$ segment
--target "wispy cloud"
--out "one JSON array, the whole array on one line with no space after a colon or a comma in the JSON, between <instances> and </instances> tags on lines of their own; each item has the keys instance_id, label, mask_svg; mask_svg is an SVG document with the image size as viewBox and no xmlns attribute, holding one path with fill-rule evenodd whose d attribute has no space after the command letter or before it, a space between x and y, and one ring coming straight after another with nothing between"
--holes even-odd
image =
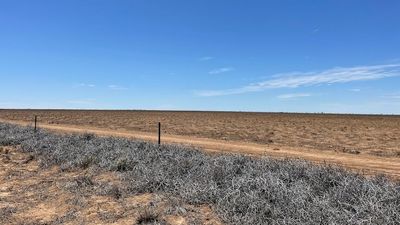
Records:
<instances>
[{"instance_id":1,"label":"wispy cloud","mask_svg":"<svg viewBox=\"0 0 400 225\"><path fill-rule=\"evenodd\" d=\"M291 99L295 98L308 97L312 95L308 93L292 93L290 94L285 94L277 96L278 98L283 99Z\"/></svg>"},{"instance_id":2,"label":"wispy cloud","mask_svg":"<svg viewBox=\"0 0 400 225\"><path fill-rule=\"evenodd\" d=\"M74 84L74 88L86 87L89 88L93 88L96 86L94 84L80 83L75 85Z\"/></svg>"},{"instance_id":3,"label":"wispy cloud","mask_svg":"<svg viewBox=\"0 0 400 225\"><path fill-rule=\"evenodd\" d=\"M360 66L343 68L341 67L315 72L295 72L284 74L273 75L273 79L266 80L261 82L249 84L240 88L217 90L205 90L194 92L200 96L219 96L261 91L269 89L284 88L293 88L318 85L340 83L345 83L355 81L377 80L389 77L400 76L400 63L398 64L391 64L368 66Z\"/></svg>"},{"instance_id":4,"label":"wispy cloud","mask_svg":"<svg viewBox=\"0 0 400 225\"><path fill-rule=\"evenodd\" d=\"M108 88L112 90L127 90L128 88L122 86L111 84L113 85L108 85Z\"/></svg>"},{"instance_id":5,"label":"wispy cloud","mask_svg":"<svg viewBox=\"0 0 400 225\"><path fill-rule=\"evenodd\" d=\"M353 89L349 89L349 91L354 92L360 92L361 90L362 89L354 88Z\"/></svg>"},{"instance_id":6,"label":"wispy cloud","mask_svg":"<svg viewBox=\"0 0 400 225\"><path fill-rule=\"evenodd\" d=\"M230 67L222 67L224 68L220 68L209 71L209 74L219 74L229 72L234 70L234 68Z\"/></svg>"},{"instance_id":7,"label":"wispy cloud","mask_svg":"<svg viewBox=\"0 0 400 225\"><path fill-rule=\"evenodd\" d=\"M382 96L389 99L397 99L395 100L399 99L400 101L400 94L392 94L388 95Z\"/></svg>"},{"instance_id":8,"label":"wispy cloud","mask_svg":"<svg viewBox=\"0 0 400 225\"><path fill-rule=\"evenodd\" d=\"M209 56L205 56L200 58L199 57L199 61L207 61L215 59L215 57Z\"/></svg>"}]
</instances>

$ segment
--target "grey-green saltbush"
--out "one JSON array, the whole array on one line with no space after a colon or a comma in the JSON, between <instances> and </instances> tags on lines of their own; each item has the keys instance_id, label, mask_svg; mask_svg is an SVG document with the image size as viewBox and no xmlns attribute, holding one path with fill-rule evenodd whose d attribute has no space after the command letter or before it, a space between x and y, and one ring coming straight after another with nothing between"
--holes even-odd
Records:
<instances>
[{"instance_id":1,"label":"grey-green saltbush","mask_svg":"<svg viewBox=\"0 0 400 225\"><path fill-rule=\"evenodd\" d=\"M210 204L222 220L229 224L400 224L400 184L381 176L367 178L340 168L326 165L316 165L300 160L280 160L263 157L259 158L231 154L209 155L198 150L176 145L164 145L159 147L155 144L139 141L110 137L99 137L92 135L60 135L39 130L35 134L31 128L0 123L0 145L18 145L22 150L36 155L43 166L60 165L62 169L84 168L95 166L105 170L118 171L127 185L127 190L132 193L154 192L178 197L191 204Z\"/></svg>"}]
</instances>

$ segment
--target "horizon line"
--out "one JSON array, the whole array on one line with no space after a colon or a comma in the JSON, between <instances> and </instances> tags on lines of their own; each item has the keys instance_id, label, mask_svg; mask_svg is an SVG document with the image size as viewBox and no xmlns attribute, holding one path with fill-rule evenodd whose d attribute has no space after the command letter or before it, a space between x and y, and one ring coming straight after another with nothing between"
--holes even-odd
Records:
<instances>
[{"instance_id":1,"label":"horizon line","mask_svg":"<svg viewBox=\"0 0 400 225\"><path fill-rule=\"evenodd\" d=\"M301 114L324 115L351 115L358 116L356 115L363 116L400 116L400 114L392 113L352 113L330 112L309 112L287 111L254 111L248 110L250 111L240 110L202 110L196 109L190 110L184 109L186 110L180 109L104 109L86 108L88 109L82 108L0 108L0 111L13 110L40 111L142 111L165 112L208 112L213 113L211 112L222 113L253 113L276 114Z\"/></svg>"}]
</instances>

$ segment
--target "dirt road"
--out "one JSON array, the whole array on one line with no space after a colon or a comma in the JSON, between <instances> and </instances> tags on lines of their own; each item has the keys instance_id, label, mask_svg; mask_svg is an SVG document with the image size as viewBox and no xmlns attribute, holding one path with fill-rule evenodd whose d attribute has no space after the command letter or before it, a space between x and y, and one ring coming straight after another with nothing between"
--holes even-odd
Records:
<instances>
[{"instance_id":1,"label":"dirt road","mask_svg":"<svg viewBox=\"0 0 400 225\"><path fill-rule=\"evenodd\" d=\"M393 157L400 157L400 116L378 115L350 115L328 114L281 113L220 112L178 111L154 111L132 110L22 110L0 109L0 118L5 120L16 121L32 122L34 115L38 116L39 123L62 126L88 127L113 131L125 131L130 133L143 132L157 133L157 123L161 122L164 134L184 136L190 139L195 138L205 138L217 140L252 143L277 147L309 148L315 150L348 153L368 154L372 156Z\"/></svg>"},{"instance_id":2,"label":"dirt road","mask_svg":"<svg viewBox=\"0 0 400 225\"><path fill-rule=\"evenodd\" d=\"M162 143L172 143L188 145L199 147L209 152L220 152L241 153L253 155L268 156L283 158L298 158L312 161L318 163L325 163L344 166L344 167L361 172L366 175L382 173L400 180L400 158L392 157L383 157L359 154L354 154L326 151L317 150L302 148L287 147L266 145L243 142L214 140L206 138L198 138L174 135L162 135ZM113 136L138 139L153 141L157 140L157 133L118 131L88 127L65 125L54 125L44 124L39 127L57 132L78 133L85 133L83 132L93 133L100 136ZM2 120L0 122L5 122L23 125L28 125L28 123Z\"/></svg>"}]
</instances>

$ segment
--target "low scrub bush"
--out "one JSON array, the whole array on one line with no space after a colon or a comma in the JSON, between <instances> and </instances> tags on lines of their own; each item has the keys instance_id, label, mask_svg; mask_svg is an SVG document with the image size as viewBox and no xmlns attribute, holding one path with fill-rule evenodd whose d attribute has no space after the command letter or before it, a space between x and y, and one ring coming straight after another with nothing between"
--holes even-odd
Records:
<instances>
[{"instance_id":1,"label":"low scrub bush","mask_svg":"<svg viewBox=\"0 0 400 225\"><path fill-rule=\"evenodd\" d=\"M382 176L367 178L340 168L327 165L316 165L300 160L280 160L264 157L260 158L231 154L209 155L198 150L176 145L164 145L160 147L151 143L112 137L99 137L92 135L60 135L39 130L36 134L29 128L0 123L0 142L20 146L21 150L35 155L40 161L42 166L60 165L62 169L85 168L95 166L105 170L118 171L122 180L127 184L126 190L130 193L144 193L149 192L178 197L191 204L210 204L222 220L229 224L400 224L400 183L389 180ZM80 184L85 185L90 181L83 179ZM141 222L157 222L149 219Z\"/></svg>"}]
</instances>

